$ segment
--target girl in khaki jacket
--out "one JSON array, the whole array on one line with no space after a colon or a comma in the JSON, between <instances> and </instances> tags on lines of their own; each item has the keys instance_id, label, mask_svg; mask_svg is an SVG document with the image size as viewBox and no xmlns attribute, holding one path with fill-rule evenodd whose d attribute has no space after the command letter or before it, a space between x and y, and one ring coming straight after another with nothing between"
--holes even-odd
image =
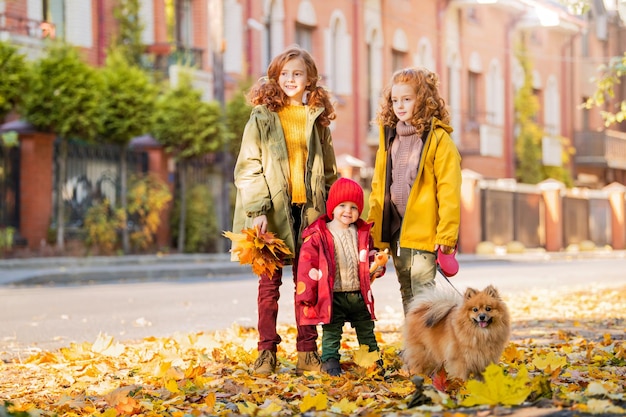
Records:
<instances>
[{"instance_id":1,"label":"girl in khaki jacket","mask_svg":"<svg viewBox=\"0 0 626 417\"><path fill-rule=\"evenodd\" d=\"M436 271L436 254L438 250L449 253L456 247L460 221L461 157L450 135L449 114L438 91L438 76L425 68L407 68L394 73L389 87L384 91L377 119L380 126L380 140L372 183L368 221L375 223L372 232L374 244L379 250L390 248L398 278L405 315L412 298L426 286L433 285Z\"/></svg>"},{"instance_id":2,"label":"girl in khaki jacket","mask_svg":"<svg viewBox=\"0 0 626 417\"><path fill-rule=\"evenodd\" d=\"M286 261L292 263L295 278L301 231L325 212L325 203L328 190L337 177L337 170L329 123L335 116L328 92L318 85L318 72L314 61L307 51L293 46L274 58L268 68L267 75L254 86L247 97L254 106L244 131L239 155L234 169L234 180L237 190L233 231L256 227L262 232L271 232L284 241L294 256ZM273 276L260 276L258 291L258 357L254 366L256 374L270 374L275 372L277 346L282 341L276 330L279 297L283 271L280 267ZM315 326L298 326L297 342L298 358L296 373L301 374L305 371L319 371L321 363L317 350L317 330Z\"/></svg>"}]
</instances>

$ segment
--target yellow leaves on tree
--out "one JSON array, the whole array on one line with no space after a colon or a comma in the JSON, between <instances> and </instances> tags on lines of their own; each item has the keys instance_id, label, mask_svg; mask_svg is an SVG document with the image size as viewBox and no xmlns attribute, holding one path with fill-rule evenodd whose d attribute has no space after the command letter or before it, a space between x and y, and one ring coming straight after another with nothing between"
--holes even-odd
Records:
<instances>
[{"instance_id":1,"label":"yellow leaves on tree","mask_svg":"<svg viewBox=\"0 0 626 417\"><path fill-rule=\"evenodd\" d=\"M494 364L488 366L483 374L484 378L484 382L473 380L467 381L466 388L469 394L464 398L461 404L464 406L489 405L519 405L524 402L531 392L530 381L527 368L522 366L515 377L509 375L505 375L503 369Z\"/></svg>"},{"instance_id":2,"label":"yellow leaves on tree","mask_svg":"<svg viewBox=\"0 0 626 417\"><path fill-rule=\"evenodd\" d=\"M291 252L284 242L284 241L278 238L271 232L261 233L258 228L243 229L241 233L235 233L226 231L222 234L234 243L232 251L237 256L241 265L250 264L254 273L259 276L263 276L271 278L277 269L284 266L284 260L286 256L291 255Z\"/></svg>"}]
</instances>

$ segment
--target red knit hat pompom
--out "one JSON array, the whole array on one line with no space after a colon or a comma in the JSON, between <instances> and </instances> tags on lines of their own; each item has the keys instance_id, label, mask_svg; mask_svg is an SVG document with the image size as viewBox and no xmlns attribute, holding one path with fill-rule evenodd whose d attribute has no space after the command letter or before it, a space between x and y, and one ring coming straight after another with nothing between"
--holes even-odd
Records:
<instances>
[{"instance_id":1,"label":"red knit hat pompom","mask_svg":"<svg viewBox=\"0 0 626 417\"><path fill-rule=\"evenodd\" d=\"M330 188L326 206L327 208L327 215L331 220L333 217L333 212L336 206L344 202L352 202L356 204L360 215L363 209L364 200L363 189L357 182L347 178L339 178Z\"/></svg>"}]
</instances>

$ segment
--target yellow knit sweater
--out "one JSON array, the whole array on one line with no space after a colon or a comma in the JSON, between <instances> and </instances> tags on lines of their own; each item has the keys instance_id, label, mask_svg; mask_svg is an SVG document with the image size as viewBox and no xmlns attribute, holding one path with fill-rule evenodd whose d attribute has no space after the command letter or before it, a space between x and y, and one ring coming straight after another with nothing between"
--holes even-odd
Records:
<instances>
[{"instance_id":1,"label":"yellow knit sweater","mask_svg":"<svg viewBox=\"0 0 626 417\"><path fill-rule=\"evenodd\" d=\"M285 135L290 171L290 184L292 204L302 204L306 202L306 190L304 182L305 170L305 166L308 152L305 134L306 119L307 115L305 106L288 105L277 112Z\"/></svg>"}]
</instances>

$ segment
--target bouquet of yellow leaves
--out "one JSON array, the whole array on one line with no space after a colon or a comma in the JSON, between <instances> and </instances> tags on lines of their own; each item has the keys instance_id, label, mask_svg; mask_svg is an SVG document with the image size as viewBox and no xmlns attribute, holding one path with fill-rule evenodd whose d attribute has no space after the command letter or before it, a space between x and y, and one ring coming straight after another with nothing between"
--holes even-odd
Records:
<instances>
[{"instance_id":1,"label":"bouquet of yellow leaves","mask_svg":"<svg viewBox=\"0 0 626 417\"><path fill-rule=\"evenodd\" d=\"M234 246L231 252L237 254L240 264L251 264L253 273L261 277L265 276L271 279L275 271L280 267L284 267L284 260L286 256L291 255L291 252L282 239L278 238L271 232L261 233L259 229L255 228L242 229L242 233L235 233L227 231L223 232L223 235L233 241Z\"/></svg>"}]
</instances>

